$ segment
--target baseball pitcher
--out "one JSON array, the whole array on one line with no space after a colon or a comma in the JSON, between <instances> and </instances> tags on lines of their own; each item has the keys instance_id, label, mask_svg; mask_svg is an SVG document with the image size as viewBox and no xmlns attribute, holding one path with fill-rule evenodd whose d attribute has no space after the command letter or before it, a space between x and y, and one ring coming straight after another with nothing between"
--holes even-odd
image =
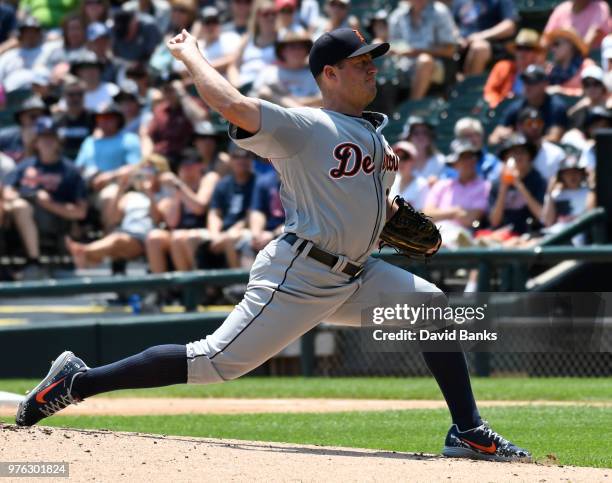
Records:
<instances>
[{"instance_id":1,"label":"baseball pitcher","mask_svg":"<svg viewBox=\"0 0 612 483\"><path fill-rule=\"evenodd\" d=\"M201 98L230 122L229 135L237 145L270 160L281 178L281 197L286 215L285 233L268 244L255 258L246 294L217 331L203 339L184 345L161 345L106 366L90 368L70 351L63 352L52 365L48 375L20 404L16 418L17 425L28 426L92 395L119 389L153 387L182 383L211 384L234 379L251 371L322 321L359 327L362 310L384 286L403 293L425 292L435 297L445 297L436 286L404 270L370 256L380 239L409 253L429 257L439 249L439 235L431 223L400 200L391 204L387 197L398 167L398 160L382 134L388 118L383 114L363 111L375 97L377 69L372 60L388 52L388 43L368 45L359 31L343 28L321 35L310 52L309 65L323 96L323 108L283 108L259 99L246 97L233 87L202 57L194 37L184 30L166 44L174 57L183 63L192 76ZM439 385L449 407L453 423L447 435L443 455L494 460L529 460L531 455L494 432L480 416L474 400L465 358L460 349L453 352L423 352L423 357ZM406 237L403 228L412 220L416 221L419 230Z\"/></svg>"}]
</instances>

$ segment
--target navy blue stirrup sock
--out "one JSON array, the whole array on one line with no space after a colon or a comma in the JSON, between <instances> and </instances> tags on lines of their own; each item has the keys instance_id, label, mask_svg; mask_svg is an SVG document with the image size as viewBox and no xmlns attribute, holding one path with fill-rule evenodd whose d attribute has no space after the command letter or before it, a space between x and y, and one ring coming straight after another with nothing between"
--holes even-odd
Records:
<instances>
[{"instance_id":1,"label":"navy blue stirrup sock","mask_svg":"<svg viewBox=\"0 0 612 483\"><path fill-rule=\"evenodd\" d=\"M460 432L479 426L482 422L473 394L466 360L463 352L422 352L423 357L430 371L436 380L443 394L449 408L453 422L458 425Z\"/></svg>"},{"instance_id":2,"label":"navy blue stirrup sock","mask_svg":"<svg viewBox=\"0 0 612 483\"><path fill-rule=\"evenodd\" d=\"M115 390L157 387L183 383L187 383L187 364L186 345L181 345L170 344L151 347L140 353L107 365L90 369L75 378L72 389L74 394L81 399L98 394Z\"/></svg>"}]
</instances>

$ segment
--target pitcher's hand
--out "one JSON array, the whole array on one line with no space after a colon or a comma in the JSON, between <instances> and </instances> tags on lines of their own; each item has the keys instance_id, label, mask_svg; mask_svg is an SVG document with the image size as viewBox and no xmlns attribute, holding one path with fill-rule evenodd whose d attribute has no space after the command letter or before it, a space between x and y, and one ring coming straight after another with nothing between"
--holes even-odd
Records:
<instances>
[{"instance_id":1,"label":"pitcher's hand","mask_svg":"<svg viewBox=\"0 0 612 483\"><path fill-rule=\"evenodd\" d=\"M177 59L183 61L190 56L199 54L199 50L196 38L189 33L185 28L178 34L169 40L166 44L172 55Z\"/></svg>"}]
</instances>

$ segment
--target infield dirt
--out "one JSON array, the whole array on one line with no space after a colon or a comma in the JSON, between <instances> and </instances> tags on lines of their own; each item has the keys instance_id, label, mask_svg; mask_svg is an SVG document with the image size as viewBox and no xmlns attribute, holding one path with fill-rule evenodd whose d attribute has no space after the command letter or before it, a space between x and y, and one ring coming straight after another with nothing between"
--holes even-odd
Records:
<instances>
[{"instance_id":1,"label":"infield dirt","mask_svg":"<svg viewBox=\"0 0 612 483\"><path fill-rule=\"evenodd\" d=\"M21 428L11 425L0 424L0 461L27 461L68 462L70 475L72 481L261 481L386 481L496 481L536 481L612 482L612 470L591 468L481 462L449 459L431 455L303 445L151 435L147 434L53 428L45 427ZM63 477L55 481L67 481Z\"/></svg>"}]
</instances>

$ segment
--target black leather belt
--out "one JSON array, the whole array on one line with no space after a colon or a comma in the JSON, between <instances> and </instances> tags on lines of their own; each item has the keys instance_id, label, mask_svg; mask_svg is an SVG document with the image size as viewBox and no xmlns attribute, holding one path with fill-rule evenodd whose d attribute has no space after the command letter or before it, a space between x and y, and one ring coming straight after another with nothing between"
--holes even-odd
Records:
<instances>
[{"instance_id":1,"label":"black leather belt","mask_svg":"<svg viewBox=\"0 0 612 483\"><path fill-rule=\"evenodd\" d=\"M307 256L331 268L335 266L338 261L339 257L336 256L313 245L309 251ZM347 262L341 272L354 278L360 275L364 268L365 267L348 262ZM282 239L293 246L299 238L295 233L289 233L284 235ZM304 250L308 242L307 240L302 240L297 248L297 252L300 253Z\"/></svg>"}]
</instances>

